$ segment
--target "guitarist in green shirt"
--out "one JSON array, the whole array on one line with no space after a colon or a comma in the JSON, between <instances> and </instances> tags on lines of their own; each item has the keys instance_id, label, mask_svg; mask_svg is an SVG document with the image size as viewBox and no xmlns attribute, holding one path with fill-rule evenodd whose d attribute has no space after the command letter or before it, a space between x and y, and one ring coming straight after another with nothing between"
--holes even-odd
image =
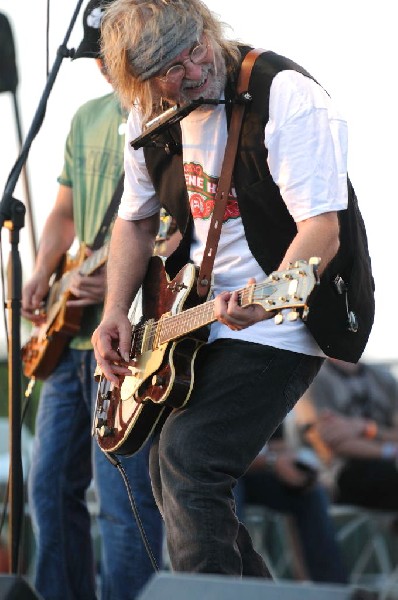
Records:
<instances>
[{"instance_id":1,"label":"guitarist in green shirt","mask_svg":"<svg viewBox=\"0 0 398 600\"><path fill-rule=\"evenodd\" d=\"M44 382L37 415L35 441L29 480L29 502L36 541L35 587L45 600L64 600L68 598L91 600L96 598L96 577L90 518L85 496L93 476L99 507L98 525L101 537L101 600L125 600L134 599L153 571L135 522L123 480L91 438L91 415L97 387L93 377L95 365L90 335L99 321L105 292L104 266L100 266L89 275L79 268L72 270L68 288L74 299L68 301L68 308L83 309L79 328L63 351L59 361ZM22 314L39 326L48 317L41 311L55 271L76 238L81 246L91 246L123 170L124 131L126 116L113 92L102 97L91 100L79 108L73 118L65 147L65 162L60 176L57 198L43 228L39 250L33 274L23 289ZM150 545L159 562L162 535L160 515L154 502L147 468L147 453L145 449L124 464ZM99 48L100 26L103 10L99 0L90 0L84 12L84 38L74 57L93 57L103 71Z\"/></svg>"}]
</instances>

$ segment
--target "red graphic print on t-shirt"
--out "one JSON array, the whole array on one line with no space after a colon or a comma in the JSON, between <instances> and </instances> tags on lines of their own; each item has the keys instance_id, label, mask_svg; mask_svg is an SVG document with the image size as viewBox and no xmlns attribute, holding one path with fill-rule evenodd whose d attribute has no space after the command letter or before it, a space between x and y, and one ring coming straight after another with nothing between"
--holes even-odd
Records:
<instances>
[{"instance_id":1,"label":"red graphic print on t-shirt","mask_svg":"<svg viewBox=\"0 0 398 600\"><path fill-rule=\"evenodd\" d=\"M218 178L212 177L204 173L201 165L194 163L185 163L184 168L185 178L190 201L191 211L194 219L207 219L211 217L214 207L214 201L218 183ZM224 215L223 222L240 217L239 207L237 202L235 189L232 186L227 203Z\"/></svg>"}]
</instances>

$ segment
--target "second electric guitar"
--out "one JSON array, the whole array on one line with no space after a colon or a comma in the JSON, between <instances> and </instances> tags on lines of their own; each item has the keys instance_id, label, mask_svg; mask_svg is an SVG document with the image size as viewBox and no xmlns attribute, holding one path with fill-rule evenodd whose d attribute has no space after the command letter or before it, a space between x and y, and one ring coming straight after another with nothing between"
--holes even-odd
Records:
<instances>
[{"instance_id":1,"label":"second electric guitar","mask_svg":"<svg viewBox=\"0 0 398 600\"><path fill-rule=\"evenodd\" d=\"M52 372L58 363L65 348L73 336L79 332L83 309L79 307L67 307L67 301L73 297L69 289L72 275L77 271L84 275L91 275L107 261L109 244L106 244L85 259L85 245L81 246L76 258L65 257L60 266L59 273L55 278L48 295L46 306L46 322L40 326L33 328L29 339L22 349L23 373L28 377L34 377L38 379L46 379Z\"/></svg>"}]
</instances>

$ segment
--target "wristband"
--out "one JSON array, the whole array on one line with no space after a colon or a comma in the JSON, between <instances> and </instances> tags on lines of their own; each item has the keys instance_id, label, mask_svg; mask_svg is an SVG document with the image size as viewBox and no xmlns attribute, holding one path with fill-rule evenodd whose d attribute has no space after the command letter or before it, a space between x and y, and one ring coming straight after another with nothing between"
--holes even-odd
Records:
<instances>
[{"instance_id":1,"label":"wristband","mask_svg":"<svg viewBox=\"0 0 398 600\"><path fill-rule=\"evenodd\" d=\"M386 442L381 445L381 457L385 459L397 459L398 457L398 446L395 444L390 442Z\"/></svg>"},{"instance_id":2,"label":"wristband","mask_svg":"<svg viewBox=\"0 0 398 600\"><path fill-rule=\"evenodd\" d=\"M373 440L377 437L378 431L378 427L376 422L374 421L367 421L365 425L363 432L363 436L367 439L369 440Z\"/></svg>"}]
</instances>

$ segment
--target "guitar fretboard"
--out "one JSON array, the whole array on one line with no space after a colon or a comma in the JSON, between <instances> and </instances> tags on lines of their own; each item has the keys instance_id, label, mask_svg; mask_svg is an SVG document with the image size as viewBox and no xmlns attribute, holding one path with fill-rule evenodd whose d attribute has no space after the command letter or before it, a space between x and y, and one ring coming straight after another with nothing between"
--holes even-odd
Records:
<instances>
[{"instance_id":1,"label":"guitar fretboard","mask_svg":"<svg viewBox=\"0 0 398 600\"><path fill-rule=\"evenodd\" d=\"M89 275L106 262L109 251L109 242L94 252L78 266L64 273L60 279L53 284L50 297L50 304L47 308L47 318L45 330L49 330L60 309L64 296L69 290L72 275L77 271L84 275Z\"/></svg>"},{"instance_id":2,"label":"guitar fretboard","mask_svg":"<svg viewBox=\"0 0 398 600\"><path fill-rule=\"evenodd\" d=\"M164 316L158 321L151 322L139 326L133 329L133 345L141 353L147 350L151 350L165 343L170 342L190 333L215 321L214 306L214 299L199 305L185 310L175 315L168 315ZM268 296L274 291L275 287L269 283L253 285L238 291L238 301L241 306L246 306L252 304L254 300L262 300Z\"/></svg>"}]
</instances>

